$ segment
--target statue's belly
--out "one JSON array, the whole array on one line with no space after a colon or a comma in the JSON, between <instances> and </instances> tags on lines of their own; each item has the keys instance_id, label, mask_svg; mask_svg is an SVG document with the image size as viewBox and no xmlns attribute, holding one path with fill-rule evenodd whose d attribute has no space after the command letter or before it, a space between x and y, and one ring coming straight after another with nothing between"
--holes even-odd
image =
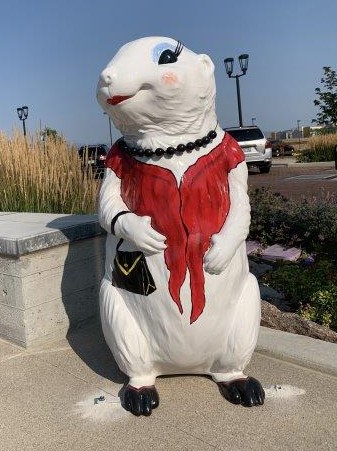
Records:
<instances>
[{"instance_id":1,"label":"statue's belly","mask_svg":"<svg viewBox=\"0 0 337 451\"><path fill-rule=\"evenodd\" d=\"M231 332L237 303L248 275L248 264L245 249L245 243L243 243L224 272L219 275L210 275L205 272L205 288L206 302L204 310L198 319L190 325L191 299L188 271L180 293L183 310L182 315L172 299L168 288L169 272L166 267L163 254L158 254L146 257L148 265L156 284L157 290L147 296L143 296L120 290L125 303L147 338L154 360L158 362L159 366L165 365L165 371L157 371L161 373L177 372L177 368L181 368L181 372L202 372L209 368L217 353L223 353L223 347ZM112 238L107 244L107 270L106 277L111 276L114 248L116 238Z\"/></svg>"}]
</instances>

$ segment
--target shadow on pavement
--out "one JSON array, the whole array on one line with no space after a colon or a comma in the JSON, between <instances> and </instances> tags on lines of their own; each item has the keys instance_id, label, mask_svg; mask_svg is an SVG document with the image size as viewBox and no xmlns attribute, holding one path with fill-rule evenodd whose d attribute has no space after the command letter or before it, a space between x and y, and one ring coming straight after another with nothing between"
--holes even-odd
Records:
<instances>
[{"instance_id":1,"label":"shadow on pavement","mask_svg":"<svg viewBox=\"0 0 337 451\"><path fill-rule=\"evenodd\" d=\"M86 365L97 374L117 384L125 384L128 379L119 369L105 341L99 321L96 321L88 327L83 327L69 330L66 337L71 347Z\"/></svg>"},{"instance_id":2,"label":"shadow on pavement","mask_svg":"<svg viewBox=\"0 0 337 451\"><path fill-rule=\"evenodd\" d=\"M69 320L69 329L66 336L70 346L86 365L97 374L116 383L123 383L128 379L120 371L109 348L106 343L101 328L99 316L99 294L100 282L103 276L104 266L104 240L84 239L79 242L82 234L88 236L87 224L79 224L71 224L71 216L65 216L50 222L47 226L51 228L60 230L69 240L68 251L64 263L61 285L62 302ZM88 256L83 260L83 255ZM79 217L74 214L74 218Z\"/></svg>"}]
</instances>

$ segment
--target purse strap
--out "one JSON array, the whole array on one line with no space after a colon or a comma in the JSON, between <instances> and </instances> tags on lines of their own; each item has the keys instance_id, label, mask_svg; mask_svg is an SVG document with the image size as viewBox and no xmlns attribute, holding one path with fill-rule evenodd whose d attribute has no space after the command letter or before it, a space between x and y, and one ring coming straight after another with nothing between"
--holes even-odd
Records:
<instances>
[{"instance_id":1,"label":"purse strap","mask_svg":"<svg viewBox=\"0 0 337 451\"><path fill-rule=\"evenodd\" d=\"M118 251L124 240L121 238L118 243L116 247L116 251Z\"/></svg>"},{"instance_id":2,"label":"purse strap","mask_svg":"<svg viewBox=\"0 0 337 451\"><path fill-rule=\"evenodd\" d=\"M115 230L114 230L117 219L121 216L125 214L132 213L129 211L122 211L120 212L114 216L111 222L111 231L112 235L115 235Z\"/></svg>"}]
</instances>

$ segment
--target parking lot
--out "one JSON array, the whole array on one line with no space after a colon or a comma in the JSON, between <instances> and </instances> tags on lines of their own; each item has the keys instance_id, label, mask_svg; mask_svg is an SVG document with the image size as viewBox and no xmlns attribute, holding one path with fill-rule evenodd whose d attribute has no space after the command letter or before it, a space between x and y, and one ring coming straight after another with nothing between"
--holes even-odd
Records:
<instances>
[{"instance_id":1,"label":"parking lot","mask_svg":"<svg viewBox=\"0 0 337 451\"><path fill-rule=\"evenodd\" d=\"M337 173L334 162L314 163L296 163L294 158L273 158L272 167L269 174L261 174L259 171L252 168L249 172L248 184L250 188L268 187L274 192L278 192L289 198L313 197L317 197L322 195L333 194L337 195Z\"/></svg>"}]
</instances>

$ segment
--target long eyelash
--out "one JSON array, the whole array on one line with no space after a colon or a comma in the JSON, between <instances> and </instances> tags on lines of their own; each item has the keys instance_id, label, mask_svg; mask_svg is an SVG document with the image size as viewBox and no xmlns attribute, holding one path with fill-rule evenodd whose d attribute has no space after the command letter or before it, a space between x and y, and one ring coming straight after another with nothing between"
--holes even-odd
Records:
<instances>
[{"instance_id":1,"label":"long eyelash","mask_svg":"<svg viewBox=\"0 0 337 451\"><path fill-rule=\"evenodd\" d=\"M177 45L175 51L174 49L174 54L178 57L182 51L184 47L184 45L179 41L177 41Z\"/></svg>"}]
</instances>

